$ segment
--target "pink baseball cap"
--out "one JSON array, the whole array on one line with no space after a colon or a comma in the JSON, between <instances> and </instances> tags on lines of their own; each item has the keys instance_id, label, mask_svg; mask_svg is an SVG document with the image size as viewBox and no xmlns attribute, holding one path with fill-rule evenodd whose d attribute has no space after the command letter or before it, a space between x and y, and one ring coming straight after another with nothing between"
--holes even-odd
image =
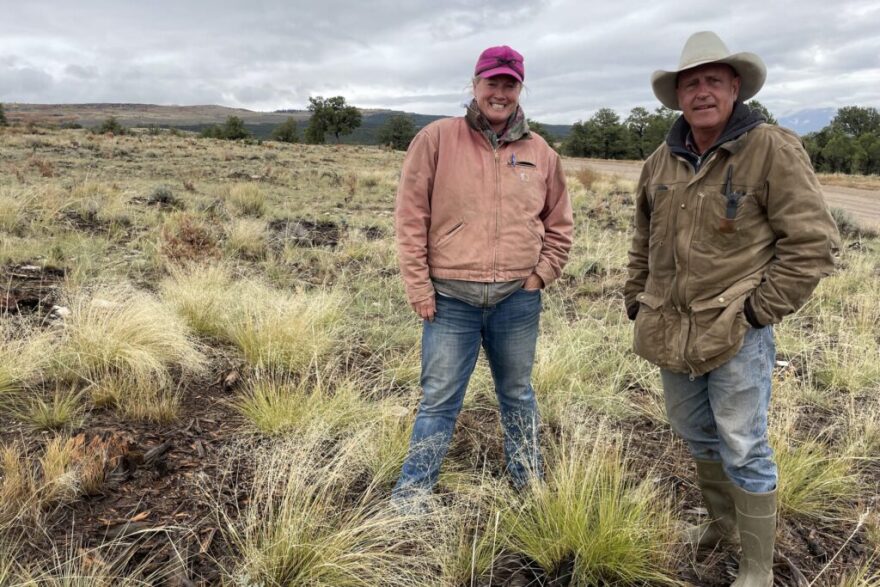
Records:
<instances>
[{"instance_id":1,"label":"pink baseball cap","mask_svg":"<svg viewBox=\"0 0 880 587\"><path fill-rule=\"evenodd\" d=\"M488 78L499 75L510 75L522 83L524 80L524 60L522 55L510 47L505 45L503 46L491 47L484 50L479 57L475 68L474 75L484 78Z\"/></svg>"}]
</instances>

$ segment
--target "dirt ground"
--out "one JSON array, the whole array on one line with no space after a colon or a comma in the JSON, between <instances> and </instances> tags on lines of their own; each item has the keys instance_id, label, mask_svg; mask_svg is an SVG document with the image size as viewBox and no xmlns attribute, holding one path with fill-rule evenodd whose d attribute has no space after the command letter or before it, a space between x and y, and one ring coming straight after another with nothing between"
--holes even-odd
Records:
<instances>
[{"instance_id":1,"label":"dirt ground","mask_svg":"<svg viewBox=\"0 0 880 587\"><path fill-rule=\"evenodd\" d=\"M826 200L830 206L842 208L851 214L856 221L865 228L880 230L880 191L874 190L823 184L823 189ZM565 169L573 171L586 166L594 169L599 173L619 176L634 181L638 180L642 165L642 161L621 161L597 159L565 158Z\"/></svg>"}]
</instances>

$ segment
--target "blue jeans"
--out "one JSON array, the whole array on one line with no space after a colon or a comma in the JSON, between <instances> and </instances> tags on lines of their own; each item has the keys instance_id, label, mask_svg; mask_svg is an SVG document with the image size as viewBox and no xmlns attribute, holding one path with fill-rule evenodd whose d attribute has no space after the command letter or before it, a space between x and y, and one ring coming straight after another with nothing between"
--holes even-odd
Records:
<instances>
[{"instance_id":1,"label":"blue jeans","mask_svg":"<svg viewBox=\"0 0 880 587\"><path fill-rule=\"evenodd\" d=\"M538 412L534 391L530 382L535 353L541 307L541 291L519 290L494 306L482 308L445 296L436 296L436 319L423 322L421 383L423 394L414 425L409 450L393 495L397 498L431 490L438 480L441 463L447 451L470 377L476 364L481 344L487 355L501 412L506 469L516 487L523 487L533 475L540 478L542 468L538 440Z\"/></svg>"},{"instance_id":2,"label":"blue jeans","mask_svg":"<svg viewBox=\"0 0 880 587\"><path fill-rule=\"evenodd\" d=\"M684 438L693 457L698 460L721 461L728 478L745 491L762 493L774 490L777 484L777 470L769 444L767 419L771 390L771 378L775 357L775 347L772 326L761 329L750 329L746 332L742 349L726 363L701 376L691 379L689 375L661 370L667 414L674 431Z\"/></svg>"}]
</instances>

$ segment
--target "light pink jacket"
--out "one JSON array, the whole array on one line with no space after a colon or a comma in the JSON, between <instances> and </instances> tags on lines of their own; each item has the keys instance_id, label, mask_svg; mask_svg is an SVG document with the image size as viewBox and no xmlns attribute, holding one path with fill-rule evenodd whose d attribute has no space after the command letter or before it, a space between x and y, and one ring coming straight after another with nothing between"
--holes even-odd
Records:
<instances>
[{"instance_id":1,"label":"light pink jacket","mask_svg":"<svg viewBox=\"0 0 880 587\"><path fill-rule=\"evenodd\" d=\"M494 150L484 135L471 128L463 117L438 120L419 132L410 145L403 166L397 194L395 220L399 261L408 299L411 304L435 295L430 277L485 282L501 282L525 278L534 272L548 285L561 275L572 241L572 212L559 155L539 136L532 132L531 138L503 144Z\"/></svg>"}]
</instances>

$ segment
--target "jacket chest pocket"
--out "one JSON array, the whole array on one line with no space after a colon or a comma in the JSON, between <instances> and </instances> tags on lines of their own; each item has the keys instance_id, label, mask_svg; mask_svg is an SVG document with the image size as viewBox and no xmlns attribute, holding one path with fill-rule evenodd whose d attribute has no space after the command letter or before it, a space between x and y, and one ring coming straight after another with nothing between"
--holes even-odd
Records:
<instances>
[{"instance_id":1,"label":"jacket chest pocket","mask_svg":"<svg viewBox=\"0 0 880 587\"><path fill-rule=\"evenodd\" d=\"M515 202L521 210L529 215L537 216L543 208L546 198L546 185L544 177L534 163L527 161L517 161L514 165L506 164L502 174L503 179L502 188L503 197L507 200Z\"/></svg>"},{"instance_id":2,"label":"jacket chest pocket","mask_svg":"<svg viewBox=\"0 0 880 587\"><path fill-rule=\"evenodd\" d=\"M650 247L661 246L668 238L668 234L672 212L674 196L674 187L665 185L656 185L651 187L652 192L650 221L649 230L649 239Z\"/></svg>"},{"instance_id":3,"label":"jacket chest pocket","mask_svg":"<svg viewBox=\"0 0 880 587\"><path fill-rule=\"evenodd\" d=\"M713 248L725 251L744 247L755 241L756 234L766 225L766 215L756 199L756 189L745 186L735 186L725 194L720 189L709 189L703 199L697 240Z\"/></svg>"}]
</instances>

